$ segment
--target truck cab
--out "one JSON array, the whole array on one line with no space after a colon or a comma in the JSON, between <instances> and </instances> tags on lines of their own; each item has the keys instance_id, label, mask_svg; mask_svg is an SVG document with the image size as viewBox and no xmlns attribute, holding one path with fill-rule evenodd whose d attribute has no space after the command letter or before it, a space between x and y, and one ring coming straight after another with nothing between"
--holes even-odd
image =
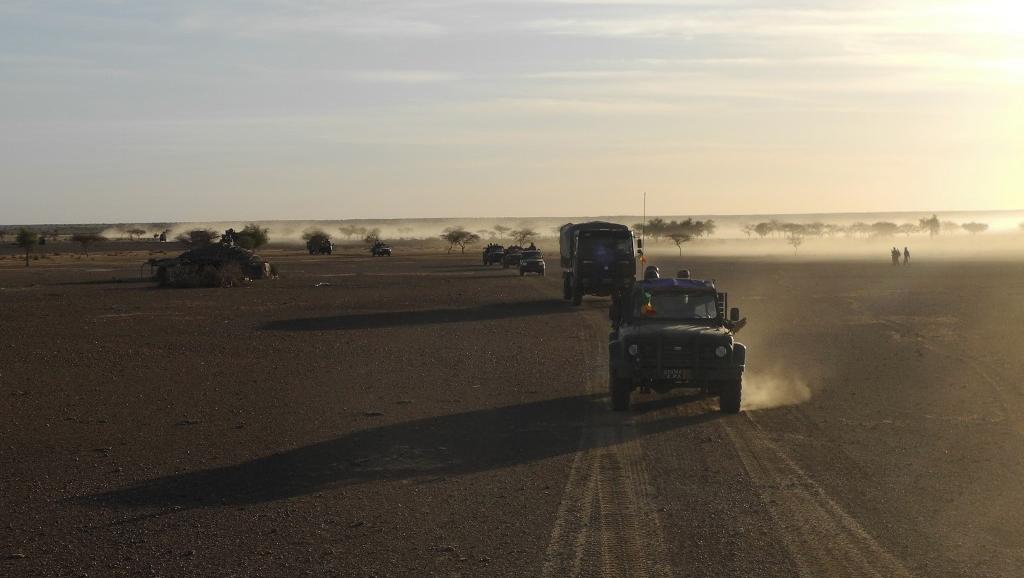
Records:
<instances>
[{"instance_id":1,"label":"truck cab","mask_svg":"<svg viewBox=\"0 0 1024 578\"><path fill-rule=\"evenodd\" d=\"M563 298L579 306L584 295L612 296L614 302L628 294L635 282L636 270L635 236L627 226L613 223L599 222L565 224L560 231L561 264L563 269Z\"/></svg>"},{"instance_id":2,"label":"truck cab","mask_svg":"<svg viewBox=\"0 0 1024 578\"><path fill-rule=\"evenodd\" d=\"M746 352L745 346L735 341L734 336L747 322L740 318L738 309L731 310L726 318L728 295L717 291L714 282L690 279L653 279L638 282L618 305L611 309L613 330L609 337L609 384L613 409L621 412L629 408L631 392L637 388L652 389L660 394L676 388L699 388L705 393L719 396L720 410L725 413L739 413Z\"/></svg>"}]
</instances>

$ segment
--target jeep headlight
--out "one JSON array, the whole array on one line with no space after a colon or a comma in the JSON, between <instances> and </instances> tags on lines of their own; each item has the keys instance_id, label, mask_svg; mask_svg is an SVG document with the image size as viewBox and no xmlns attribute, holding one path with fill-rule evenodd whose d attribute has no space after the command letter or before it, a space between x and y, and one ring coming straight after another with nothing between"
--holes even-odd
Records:
<instances>
[{"instance_id":1,"label":"jeep headlight","mask_svg":"<svg viewBox=\"0 0 1024 578\"><path fill-rule=\"evenodd\" d=\"M628 353L633 356L637 356L639 352L639 348L637 344L631 344L628 348Z\"/></svg>"},{"instance_id":2,"label":"jeep headlight","mask_svg":"<svg viewBox=\"0 0 1024 578\"><path fill-rule=\"evenodd\" d=\"M723 345L719 345L715 350L716 357L721 358L725 358L729 353L729 348Z\"/></svg>"}]
</instances>

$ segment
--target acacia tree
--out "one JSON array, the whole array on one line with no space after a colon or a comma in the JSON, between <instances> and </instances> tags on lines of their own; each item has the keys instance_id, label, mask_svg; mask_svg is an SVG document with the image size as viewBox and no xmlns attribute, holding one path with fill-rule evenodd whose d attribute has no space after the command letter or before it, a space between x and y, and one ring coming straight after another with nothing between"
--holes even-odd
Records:
<instances>
[{"instance_id":1,"label":"acacia tree","mask_svg":"<svg viewBox=\"0 0 1024 578\"><path fill-rule=\"evenodd\" d=\"M478 242L481 238L478 234L467 231L460 227L449 227L444 230L440 237L443 240L448 243L447 253L450 254L453 248L457 245L461 248L463 254L467 245Z\"/></svg>"},{"instance_id":2,"label":"acacia tree","mask_svg":"<svg viewBox=\"0 0 1024 578\"><path fill-rule=\"evenodd\" d=\"M317 228L309 228L304 231L302 235L302 239L307 242L311 240L330 240L330 236L326 232L321 229Z\"/></svg>"},{"instance_id":3,"label":"acacia tree","mask_svg":"<svg viewBox=\"0 0 1024 578\"><path fill-rule=\"evenodd\" d=\"M884 222L880 221L871 225L872 232L874 237L892 237L900 229L898 224L890 222Z\"/></svg>"},{"instance_id":4,"label":"acacia tree","mask_svg":"<svg viewBox=\"0 0 1024 578\"><path fill-rule=\"evenodd\" d=\"M912 234L919 231L919 227L912 223L905 223L898 226L898 232L907 236L908 237Z\"/></svg>"},{"instance_id":5,"label":"acacia tree","mask_svg":"<svg viewBox=\"0 0 1024 578\"><path fill-rule=\"evenodd\" d=\"M493 227L493 229L497 234L499 238L503 238L512 230L511 227L506 226L498 224Z\"/></svg>"},{"instance_id":6,"label":"acacia tree","mask_svg":"<svg viewBox=\"0 0 1024 578\"><path fill-rule=\"evenodd\" d=\"M794 255L798 252L799 247L802 245L804 240L802 236L794 234L787 237L787 243L794 247Z\"/></svg>"},{"instance_id":7,"label":"acacia tree","mask_svg":"<svg viewBox=\"0 0 1024 578\"><path fill-rule=\"evenodd\" d=\"M97 233L83 233L79 234L76 234L71 237L72 242L80 243L86 256L88 254L88 249L89 245L99 242L105 241L108 239Z\"/></svg>"},{"instance_id":8,"label":"acacia tree","mask_svg":"<svg viewBox=\"0 0 1024 578\"><path fill-rule=\"evenodd\" d=\"M989 225L985 223L973 222L962 224L962 228L968 232L972 235L976 235L978 233L984 232L989 229Z\"/></svg>"},{"instance_id":9,"label":"acacia tree","mask_svg":"<svg viewBox=\"0 0 1024 578\"><path fill-rule=\"evenodd\" d=\"M255 223L250 223L244 227L241 231L236 233L236 241L239 246L243 248L253 250L261 247L265 245L269 242L269 228L261 227Z\"/></svg>"},{"instance_id":10,"label":"acacia tree","mask_svg":"<svg viewBox=\"0 0 1024 578\"><path fill-rule=\"evenodd\" d=\"M682 256L682 245L692 239L692 236L681 231L674 231L664 235L675 244L679 252L679 256Z\"/></svg>"},{"instance_id":11,"label":"acacia tree","mask_svg":"<svg viewBox=\"0 0 1024 578\"><path fill-rule=\"evenodd\" d=\"M23 228L18 233L15 241L17 245L25 251L25 266L29 267L29 254L38 242L38 234L33 231Z\"/></svg>"},{"instance_id":12,"label":"acacia tree","mask_svg":"<svg viewBox=\"0 0 1024 578\"><path fill-rule=\"evenodd\" d=\"M526 244L529 241L536 237L537 233L533 229L526 227L512 231L511 236L513 240L516 244L521 246Z\"/></svg>"},{"instance_id":13,"label":"acacia tree","mask_svg":"<svg viewBox=\"0 0 1024 578\"><path fill-rule=\"evenodd\" d=\"M928 232L930 237L934 237L939 234L940 234L942 226L940 221L934 213L931 218L921 219L919 221L919 226L920 230Z\"/></svg>"},{"instance_id":14,"label":"acacia tree","mask_svg":"<svg viewBox=\"0 0 1024 578\"><path fill-rule=\"evenodd\" d=\"M209 245L219 240L220 234L210 229L198 229L177 235L179 236L175 239L190 248L196 248Z\"/></svg>"},{"instance_id":15,"label":"acacia tree","mask_svg":"<svg viewBox=\"0 0 1024 578\"><path fill-rule=\"evenodd\" d=\"M125 231L129 235L129 240L133 240L136 238L141 238L141 236L146 234L146 230L139 228L132 228Z\"/></svg>"},{"instance_id":16,"label":"acacia tree","mask_svg":"<svg viewBox=\"0 0 1024 578\"><path fill-rule=\"evenodd\" d=\"M753 229L755 233L762 239L763 239L774 231L771 223L767 222L762 222L755 225Z\"/></svg>"}]
</instances>

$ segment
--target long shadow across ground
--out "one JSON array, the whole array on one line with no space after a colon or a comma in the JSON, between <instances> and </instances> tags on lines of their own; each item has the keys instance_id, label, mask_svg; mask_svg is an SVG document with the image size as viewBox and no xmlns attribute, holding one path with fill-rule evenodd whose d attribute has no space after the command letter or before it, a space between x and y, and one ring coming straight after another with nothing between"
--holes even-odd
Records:
<instances>
[{"instance_id":1,"label":"long shadow across ground","mask_svg":"<svg viewBox=\"0 0 1024 578\"><path fill-rule=\"evenodd\" d=\"M541 315L569 314L579 311L568 306L562 301L550 299L519 302L492 304L469 308L455 308L346 314L336 316L305 318L273 321L263 325L260 329L270 331L339 331L359 329L367 329L434 324L480 321Z\"/></svg>"},{"instance_id":2,"label":"long shadow across ground","mask_svg":"<svg viewBox=\"0 0 1024 578\"><path fill-rule=\"evenodd\" d=\"M381 480L423 479L485 471L530 463L575 452L579 447L581 432L593 403L600 403L602 396L582 395L428 418L358 431L330 440L251 460L240 464L162 477L133 486L79 499L86 502L112 506L178 508L196 508L254 504L307 495L334 486ZM673 415L643 424L642 436L695 425L718 417L717 412L689 416ZM692 398L679 396L677 403L690 403Z\"/></svg>"}]
</instances>

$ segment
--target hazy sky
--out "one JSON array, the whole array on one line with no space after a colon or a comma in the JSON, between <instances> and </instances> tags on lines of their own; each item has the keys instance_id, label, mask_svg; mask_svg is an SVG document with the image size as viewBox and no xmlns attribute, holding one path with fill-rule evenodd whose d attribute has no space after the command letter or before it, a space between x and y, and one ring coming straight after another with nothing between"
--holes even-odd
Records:
<instances>
[{"instance_id":1,"label":"hazy sky","mask_svg":"<svg viewBox=\"0 0 1024 578\"><path fill-rule=\"evenodd\" d=\"M638 212L641 190L649 193L649 212L667 214L1024 208L1024 1L648 0L475 0L287 0L235 1L0 0L0 223L295 218L613 214Z\"/></svg>"}]
</instances>

